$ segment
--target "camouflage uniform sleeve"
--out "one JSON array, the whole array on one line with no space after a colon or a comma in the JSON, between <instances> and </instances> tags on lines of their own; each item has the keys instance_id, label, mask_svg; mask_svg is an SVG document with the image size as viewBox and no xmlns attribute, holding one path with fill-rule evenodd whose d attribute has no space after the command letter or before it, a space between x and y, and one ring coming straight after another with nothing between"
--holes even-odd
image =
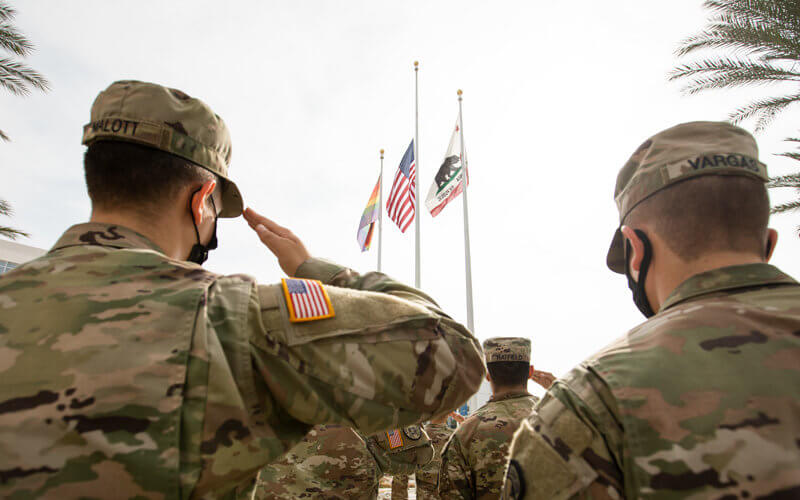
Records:
<instances>
[{"instance_id":1,"label":"camouflage uniform sleeve","mask_svg":"<svg viewBox=\"0 0 800 500\"><path fill-rule=\"evenodd\" d=\"M555 383L537 406L533 415L524 421L515 435L510 452L511 461L508 470L503 498L509 499L602 499L623 497L622 460L622 429L616 404L610 389L590 367L582 365Z\"/></svg>"},{"instance_id":2,"label":"camouflage uniform sleeve","mask_svg":"<svg viewBox=\"0 0 800 500\"><path fill-rule=\"evenodd\" d=\"M375 459L382 474L394 475L398 477L405 475L407 485L408 479L407 474L413 473L417 468L425 465L432 460L434 451L428 435L420 426L415 424L402 429L394 429L390 431L383 431L371 435L365 438L368 449ZM391 431L400 437L395 444L391 441L389 435Z\"/></svg>"},{"instance_id":3,"label":"camouflage uniform sleeve","mask_svg":"<svg viewBox=\"0 0 800 500\"><path fill-rule=\"evenodd\" d=\"M435 310L440 315L449 319L438 307L435 301L424 292L396 281L382 273L372 272L362 275L350 269L322 259L312 258L301 265L296 272L298 278L317 279L325 283L338 287L376 292L387 293Z\"/></svg>"},{"instance_id":4,"label":"camouflage uniform sleeve","mask_svg":"<svg viewBox=\"0 0 800 500\"><path fill-rule=\"evenodd\" d=\"M295 419L308 423L342 423L366 433L404 426L446 413L461 404L478 389L485 370L478 342L467 329L442 312L431 298L417 290L394 281L379 272L361 276L351 270L325 261L311 259L298 268L297 277L323 281L335 313L333 318L297 323L289 322L286 302L281 285L258 286L255 307L260 316L254 319L255 333L251 336L256 365L275 403Z\"/></svg>"},{"instance_id":5,"label":"camouflage uniform sleeve","mask_svg":"<svg viewBox=\"0 0 800 500\"><path fill-rule=\"evenodd\" d=\"M452 499L471 499L475 490L475 486L471 472L471 468L468 463L458 435L455 432L448 441L442 451L442 460L440 470L438 476L438 493L441 498L445 500Z\"/></svg>"}]
</instances>

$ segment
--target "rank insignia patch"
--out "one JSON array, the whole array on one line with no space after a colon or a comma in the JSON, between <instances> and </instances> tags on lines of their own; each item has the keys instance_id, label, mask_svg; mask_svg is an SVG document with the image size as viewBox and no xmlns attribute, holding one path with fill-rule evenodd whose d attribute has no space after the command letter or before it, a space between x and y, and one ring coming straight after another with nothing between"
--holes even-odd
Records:
<instances>
[{"instance_id":1,"label":"rank insignia patch","mask_svg":"<svg viewBox=\"0 0 800 500\"><path fill-rule=\"evenodd\" d=\"M335 316L333 307L325 289L320 281L316 280L312 280L288 278L282 279L282 285L290 317L290 322L302 322L330 318Z\"/></svg>"},{"instance_id":2,"label":"rank insignia patch","mask_svg":"<svg viewBox=\"0 0 800 500\"><path fill-rule=\"evenodd\" d=\"M403 446L403 440L399 429L393 429L386 432L389 444L389 448L392 449L398 448Z\"/></svg>"}]
</instances>

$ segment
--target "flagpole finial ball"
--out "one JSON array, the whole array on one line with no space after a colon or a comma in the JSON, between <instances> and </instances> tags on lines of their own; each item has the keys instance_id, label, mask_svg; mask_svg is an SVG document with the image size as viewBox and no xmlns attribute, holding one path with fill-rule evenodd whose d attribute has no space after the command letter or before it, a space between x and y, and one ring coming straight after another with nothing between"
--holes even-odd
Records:
<instances>
[{"instance_id":1,"label":"flagpole finial ball","mask_svg":"<svg viewBox=\"0 0 800 500\"><path fill-rule=\"evenodd\" d=\"M461 89L458 89L457 94L459 96L463 95L461 94L463 93Z\"/></svg>"},{"instance_id":2,"label":"flagpole finial ball","mask_svg":"<svg viewBox=\"0 0 800 500\"><path fill-rule=\"evenodd\" d=\"M414 61L414 64L415 68L419 66L419 62L418 61Z\"/></svg>"},{"instance_id":3,"label":"flagpole finial ball","mask_svg":"<svg viewBox=\"0 0 800 500\"><path fill-rule=\"evenodd\" d=\"M380 154L383 155L384 153L384 149L380 149Z\"/></svg>"}]
</instances>

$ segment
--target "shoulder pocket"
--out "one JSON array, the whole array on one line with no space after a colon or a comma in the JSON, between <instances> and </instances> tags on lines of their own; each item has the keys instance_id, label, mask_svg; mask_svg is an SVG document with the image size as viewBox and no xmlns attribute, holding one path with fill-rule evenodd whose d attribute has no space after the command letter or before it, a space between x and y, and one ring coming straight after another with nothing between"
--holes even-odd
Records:
<instances>
[{"instance_id":1,"label":"shoulder pocket","mask_svg":"<svg viewBox=\"0 0 800 500\"><path fill-rule=\"evenodd\" d=\"M581 422L556 399L547 399L549 404L539 408L540 414L532 416L536 431L528 419L523 421L515 435L511 449L510 456L516 464L516 480L523 486L514 488L517 492L525 493L518 498L541 499L568 498L589 485L597 477L597 473L580 454L591 445L591 431L582 426ZM548 434L548 440L544 439L543 434ZM555 447L549 443L555 443Z\"/></svg>"},{"instance_id":2,"label":"shoulder pocket","mask_svg":"<svg viewBox=\"0 0 800 500\"><path fill-rule=\"evenodd\" d=\"M434 328L440 319L425 307L387 294L343 288L328 285L324 286L335 313L334 317L296 323L290 322L290 312L282 285L278 285L261 286L259 292L262 318L268 331L282 331L282 335L277 335L289 346L297 346L313 341L336 338L349 335L360 335L360 342L370 341L395 340L405 335L410 339L435 338ZM391 332L390 336L386 337L387 332Z\"/></svg>"}]
</instances>

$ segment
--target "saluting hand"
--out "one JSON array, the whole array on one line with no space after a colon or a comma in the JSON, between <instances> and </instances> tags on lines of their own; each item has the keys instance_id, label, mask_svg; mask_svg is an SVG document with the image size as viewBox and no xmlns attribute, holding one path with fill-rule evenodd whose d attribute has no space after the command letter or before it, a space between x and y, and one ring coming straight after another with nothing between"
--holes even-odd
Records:
<instances>
[{"instance_id":1,"label":"saluting hand","mask_svg":"<svg viewBox=\"0 0 800 500\"><path fill-rule=\"evenodd\" d=\"M552 373L538 370L534 369L529 378L546 389L549 389L555 380L556 378Z\"/></svg>"},{"instance_id":2,"label":"saluting hand","mask_svg":"<svg viewBox=\"0 0 800 500\"><path fill-rule=\"evenodd\" d=\"M283 271L289 276L294 276L299 266L311 257L309 253L300 239L292 233L292 231L279 225L250 208L246 208L243 215L248 224L257 234L266 247L275 255Z\"/></svg>"}]
</instances>

